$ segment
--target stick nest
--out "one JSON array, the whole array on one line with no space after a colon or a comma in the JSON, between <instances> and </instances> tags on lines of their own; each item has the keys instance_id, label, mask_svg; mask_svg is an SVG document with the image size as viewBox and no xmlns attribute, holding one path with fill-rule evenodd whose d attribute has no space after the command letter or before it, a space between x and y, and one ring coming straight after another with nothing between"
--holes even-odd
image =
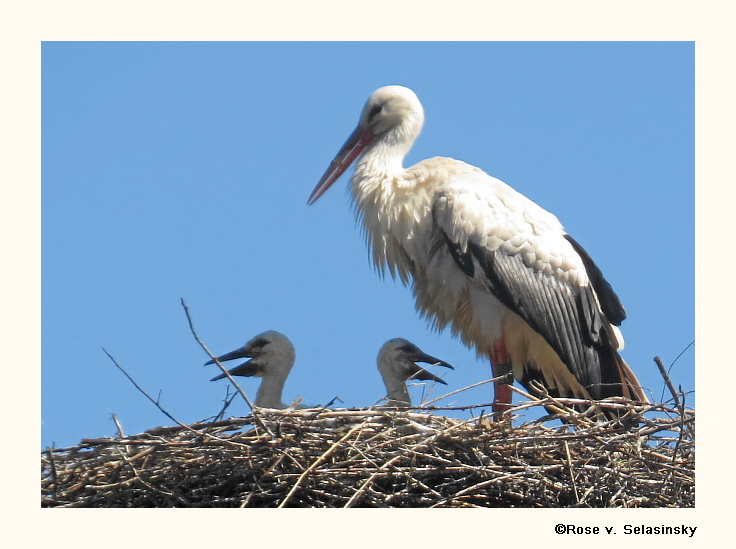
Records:
<instances>
[{"instance_id":1,"label":"stick nest","mask_svg":"<svg viewBox=\"0 0 736 549\"><path fill-rule=\"evenodd\" d=\"M135 436L83 440L77 447L42 451L42 507L694 507L694 410L620 402L619 407L631 417L626 429L617 422L596 422L574 410L571 403L548 400L521 404L497 422L485 417L463 420L434 415L443 409L411 408L274 410L256 409L251 416L207 423L156 428ZM557 410L555 415L513 426L514 411L542 404Z\"/></svg>"}]
</instances>

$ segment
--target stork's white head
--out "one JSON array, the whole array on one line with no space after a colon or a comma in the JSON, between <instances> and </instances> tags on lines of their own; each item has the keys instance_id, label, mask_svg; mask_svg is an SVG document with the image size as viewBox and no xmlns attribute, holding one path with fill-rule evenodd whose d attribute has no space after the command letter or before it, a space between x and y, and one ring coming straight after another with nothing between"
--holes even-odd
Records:
<instances>
[{"instance_id":1,"label":"stork's white head","mask_svg":"<svg viewBox=\"0 0 736 549\"><path fill-rule=\"evenodd\" d=\"M406 386L406 381L413 379L434 381L446 385L445 381L417 365L416 361L454 369L450 364L425 353L414 344L403 338L396 338L388 341L381 347L377 358L378 368L383 378L387 392L389 404L394 405L412 405Z\"/></svg>"},{"instance_id":2,"label":"stork's white head","mask_svg":"<svg viewBox=\"0 0 736 549\"><path fill-rule=\"evenodd\" d=\"M416 95L411 89L401 86L393 85L380 88L371 95L364 106L358 126L365 128L376 136L393 133L399 135L401 142L410 141L410 145L416 139L424 123L424 113L423 108Z\"/></svg>"},{"instance_id":3,"label":"stork's white head","mask_svg":"<svg viewBox=\"0 0 736 549\"><path fill-rule=\"evenodd\" d=\"M230 370L229 373L234 376L268 377L283 380L287 378L295 362L295 349L290 340L284 335L276 331L270 330L255 336L239 349L218 357L217 360L221 362L241 358L251 358L248 361ZM221 374L212 379L217 380L226 377L225 374ZM215 360L210 360L205 364L212 364Z\"/></svg>"},{"instance_id":4,"label":"stork's white head","mask_svg":"<svg viewBox=\"0 0 736 549\"><path fill-rule=\"evenodd\" d=\"M311 194L307 204L312 204L335 182L362 153L380 145L391 150L388 156L400 163L418 136L424 123L424 111L416 95L411 89L396 85L381 87L371 94L362 111L358 125L337 154Z\"/></svg>"}]
</instances>

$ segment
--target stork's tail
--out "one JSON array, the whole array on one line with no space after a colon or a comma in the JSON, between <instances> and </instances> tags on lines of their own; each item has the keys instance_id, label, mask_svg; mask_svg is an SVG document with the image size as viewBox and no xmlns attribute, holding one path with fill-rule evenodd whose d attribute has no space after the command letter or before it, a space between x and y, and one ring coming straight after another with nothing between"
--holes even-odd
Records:
<instances>
[{"instance_id":1,"label":"stork's tail","mask_svg":"<svg viewBox=\"0 0 736 549\"><path fill-rule=\"evenodd\" d=\"M622 393L621 395L634 401L639 401L643 403L648 403L649 400L644 392L643 388L632 370L620 355L616 352L617 365L621 381Z\"/></svg>"},{"instance_id":2,"label":"stork's tail","mask_svg":"<svg viewBox=\"0 0 736 549\"><path fill-rule=\"evenodd\" d=\"M601 418L619 420L628 428L637 426L637 415L633 410L627 411L618 405L607 406L605 402L610 398L622 397L638 403L648 403L649 401L639 381L633 371L615 349L611 349L608 353L602 355L602 380L600 386L588 388L592 394L598 394L595 398L600 401L595 407Z\"/></svg>"}]
</instances>

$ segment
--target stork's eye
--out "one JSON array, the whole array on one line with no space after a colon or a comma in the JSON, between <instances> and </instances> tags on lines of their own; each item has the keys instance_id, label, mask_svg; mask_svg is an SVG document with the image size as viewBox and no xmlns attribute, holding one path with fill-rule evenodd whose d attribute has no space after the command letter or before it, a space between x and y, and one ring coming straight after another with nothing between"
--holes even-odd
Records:
<instances>
[{"instance_id":1,"label":"stork's eye","mask_svg":"<svg viewBox=\"0 0 736 549\"><path fill-rule=\"evenodd\" d=\"M266 346L271 342L267 339L263 338L258 338L257 340L253 341L251 345L250 346L250 351L253 352L261 352L265 346Z\"/></svg>"},{"instance_id":2,"label":"stork's eye","mask_svg":"<svg viewBox=\"0 0 736 549\"><path fill-rule=\"evenodd\" d=\"M410 344L406 344L400 347L399 346L399 350L407 354L415 354L418 349L414 346Z\"/></svg>"},{"instance_id":3,"label":"stork's eye","mask_svg":"<svg viewBox=\"0 0 736 549\"><path fill-rule=\"evenodd\" d=\"M382 105L376 105L371 108L369 112L368 111L367 119L369 123L372 123L375 117L380 113L382 109Z\"/></svg>"}]
</instances>

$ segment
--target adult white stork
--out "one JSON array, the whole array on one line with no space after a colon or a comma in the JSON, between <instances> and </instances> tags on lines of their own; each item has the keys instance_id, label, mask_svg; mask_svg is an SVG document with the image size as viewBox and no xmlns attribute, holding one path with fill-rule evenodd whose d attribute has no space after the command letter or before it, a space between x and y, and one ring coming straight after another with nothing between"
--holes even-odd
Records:
<instances>
[{"instance_id":1,"label":"adult white stork","mask_svg":"<svg viewBox=\"0 0 736 549\"><path fill-rule=\"evenodd\" d=\"M313 204L357 158L351 189L357 218L361 220L377 269L411 284L418 310L439 330L451 325L453 334L491 360L494 377L506 376L495 388L494 411L504 411L511 402L510 375L532 392L539 381L552 396L594 399L618 396L647 401L636 377L618 353L623 343L618 327L626 314L616 294L585 250L564 229L556 217L499 180L466 163L449 158L433 157L406 169L402 162L423 127L424 111L413 90L400 86L386 86L375 91L366 102L357 126L314 189L307 203Z\"/></svg>"},{"instance_id":2,"label":"adult white stork","mask_svg":"<svg viewBox=\"0 0 736 549\"><path fill-rule=\"evenodd\" d=\"M431 381L447 385L444 380L417 365L418 362L455 369L446 362L427 354L414 344L403 338L393 338L383 344L377 356L377 364L385 385L387 393L386 398L388 405L403 407L412 405L406 382L413 379Z\"/></svg>"},{"instance_id":3,"label":"adult white stork","mask_svg":"<svg viewBox=\"0 0 736 549\"><path fill-rule=\"evenodd\" d=\"M231 376L261 377L262 381L259 387L254 404L258 407L283 409L288 406L281 401L284 384L295 362L295 350L293 345L287 337L279 332L271 330L257 335L250 339L244 346L216 358L220 362L243 358L251 359L229 370ZM222 379L228 377L223 373L214 377L211 381ZM212 364L215 360L208 360L205 365Z\"/></svg>"}]
</instances>

